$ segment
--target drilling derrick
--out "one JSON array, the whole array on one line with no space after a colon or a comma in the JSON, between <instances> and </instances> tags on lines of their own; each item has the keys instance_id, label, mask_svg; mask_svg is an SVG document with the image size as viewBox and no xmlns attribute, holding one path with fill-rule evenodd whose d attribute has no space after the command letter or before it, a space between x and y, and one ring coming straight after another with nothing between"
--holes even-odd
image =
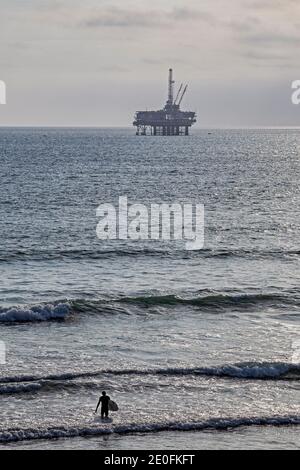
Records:
<instances>
[{"instance_id":1,"label":"drilling derrick","mask_svg":"<svg viewBox=\"0 0 300 470\"><path fill-rule=\"evenodd\" d=\"M172 107L174 98L173 99L174 91L174 85L175 83L173 79L173 70L171 69L169 69L169 74L168 91L168 98L167 105Z\"/></svg>"},{"instance_id":2,"label":"drilling derrick","mask_svg":"<svg viewBox=\"0 0 300 470\"><path fill-rule=\"evenodd\" d=\"M183 89L183 84L181 84L174 101L174 89L173 70L169 68L168 93L168 98L165 106L162 110L154 111L137 111L133 125L137 128L136 135L159 135L168 136L189 135L189 129L196 121L196 113L188 111L181 111L180 106L187 90L187 84Z\"/></svg>"}]
</instances>

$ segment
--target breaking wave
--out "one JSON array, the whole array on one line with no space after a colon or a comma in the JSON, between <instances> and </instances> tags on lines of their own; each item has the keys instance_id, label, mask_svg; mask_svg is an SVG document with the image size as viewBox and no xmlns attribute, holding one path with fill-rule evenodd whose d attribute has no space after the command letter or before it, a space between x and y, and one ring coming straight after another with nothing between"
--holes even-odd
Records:
<instances>
[{"instance_id":1,"label":"breaking wave","mask_svg":"<svg viewBox=\"0 0 300 470\"><path fill-rule=\"evenodd\" d=\"M9 385L0 386L0 395L9 395L16 394L33 393L39 391L44 387L41 383L23 383L18 385L7 384Z\"/></svg>"},{"instance_id":2,"label":"breaking wave","mask_svg":"<svg viewBox=\"0 0 300 470\"><path fill-rule=\"evenodd\" d=\"M70 312L70 305L67 303L59 303L55 304L45 304L29 306L22 306L12 307L4 309L0 309L0 322L4 323L25 322L36 322L58 320L64 320Z\"/></svg>"},{"instance_id":3,"label":"breaking wave","mask_svg":"<svg viewBox=\"0 0 300 470\"><path fill-rule=\"evenodd\" d=\"M300 380L300 364L293 363L267 362L249 362L245 363L230 364L212 367L174 368L140 369L104 369L99 371L87 372L78 372L40 376L34 375L0 377L0 394L11 393L28 393L35 392L49 386L49 382L53 382L51 386L59 388L66 386L66 382L74 381L77 379L99 378L105 375L122 376L131 375L142 376L149 375L182 376L189 375L237 379L260 380ZM78 384L74 383L75 386L85 386L85 384Z\"/></svg>"},{"instance_id":4,"label":"breaking wave","mask_svg":"<svg viewBox=\"0 0 300 470\"><path fill-rule=\"evenodd\" d=\"M212 418L207 420L191 422L172 422L132 424L99 426L67 427L60 426L56 427L44 428L12 429L0 431L0 442L4 443L33 440L81 437L89 437L108 434L150 433L172 431L191 431L214 430L224 430L247 426L277 426L300 425L300 416L294 415L288 416L252 417L224 418Z\"/></svg>"},{"instance_id":5,"label":"breaking wave","mask_svg":"<svg viewBox=\"0 0 300 470\"><path fill-rule=\"evenodd\" d=\"M144 295L133 297L122 297L111 299L90 300L86 299L65 300L35 305L23 305L12 307L0 308L0 322L12 323L15 322L34 322L60 320L64 320L71 314L119 313L128 314L132 313L128 308L135 306L140 308L161 307L172 307L189 306L207 312L214 312L230 310L258 310L266 308L281 309L292 307L300 307L300 299L299 294L295 292L273 293L225 293L211 292L206 290L193 297L185 297L172 294L168 295Z\"/></svg>"}]
</instances>

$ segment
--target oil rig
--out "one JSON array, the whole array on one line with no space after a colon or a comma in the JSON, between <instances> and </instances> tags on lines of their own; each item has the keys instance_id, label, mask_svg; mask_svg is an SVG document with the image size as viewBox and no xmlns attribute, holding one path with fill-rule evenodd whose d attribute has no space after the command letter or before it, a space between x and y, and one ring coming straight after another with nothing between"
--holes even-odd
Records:
<instances>
[{"instance_id":1,"label":"oil rig","mask_svg":"<svg viewBox=\"0 0 300 470\"><path fill-rule=\"evenodd\" d=\"M160 135L165 136L170 136L189 135L189 129L196 121L196 113L194 112L181 111L180 106L188 88L188 85L181 84L174 100L174 88L175 82L173 79L173 70L169 68L168 95L168 99L165 106L162 110L154 111L137 111L135 117L133 124L137 128L136 135L152 135L156 136Z\"/></svg>"}]
</instances>

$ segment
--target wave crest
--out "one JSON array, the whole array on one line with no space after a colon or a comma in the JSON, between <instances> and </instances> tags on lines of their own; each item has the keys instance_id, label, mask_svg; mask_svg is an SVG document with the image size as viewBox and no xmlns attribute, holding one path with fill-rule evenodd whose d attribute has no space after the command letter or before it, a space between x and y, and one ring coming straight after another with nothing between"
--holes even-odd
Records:
<instances>
[{"instance_id":1,"label":"wave crest","mask_svg":"<svg viewBox=\"0 0 300 470\"><path fill-rule=\"evenodd\" d=\"M33 383L34 386L41 385L47 385L46 382L53 382L58 381L57 386L62 386L64 381L71 381L84 378L96 378L105 375L123 376L130 375L142 376L149 375L182 376L188 375L226 378L256 380L300 380L300 364L294 363L268 362L248 362L246 363L226 364L221 366L209 367L177 368L138 369L104 369L99 371L85 372L73 372L62 374L55 374L44 376L22 376L0 377L0 384L16 384Z\"/></svg>"},{"instance_id":2,"label":"wave crest","mask_svg":"<svg viewBox=\"0 0 300 470\"><path fill-rule=\"evenodd\" d=\"M61 426L43 429L36 428L24 429L16 429L0 431L0 442L3 443L34 440L81 437L96 436L115 433L115 434L148 433L172 431L201 431L210 429L217 430L224 430L237 428L243 426L275 426L300 425L300 416L294 415L289 416L251 417L225 418L212 418L207 420L191 422L176 422L146 423L138 424L132 423L121 425L110 425L98 427L96 426L74 427L70 428Z\"/></svg>"},{"instance_id":3,"label":"wave crest","mask_svg":"<svg viewBox=\"0 0 300 470\"><path fill-rule=\"evenodd\" d=\"M165 306L188 305L198 307L218 309L233 307L242 308L262 306L275 306L279 304L281 308L285 305L300 305L300 299L297 298L289 293L284 294L278 293L223 293L214 293L214 292L207 295L201 295L193 297L182 297L175 295L155 295L131 297L126 297L119 299L119 302L129 303L145 306L153 306L160 305Z\"/></svg>"},{"instance_id":4,"label":"wave crest","mask_svg":"<svg viewBox=\"0 0 300 470\"><path fill-rule=\"evenodd\" d=\"M123 297L96 299L85 299L59 300L47 303L35 305L23 305L12 307L0 308L0 322L5 322L9 323L18 322L36 322L41 321L64 320L71 314L102 314L106 313L111 314L116 313L131 315L130 306L134 306L145 309L153 307L158 307L173 308L185 306L189 306L206 312L213 313L221 311L232 310L238 311L245 310L257 310L266 308L279 309L294 307L300 307L300 298L298 293L294 291L288 292L261 293L231 292L219 292L207 290L203 290L189 297L172 294L150 294L128 297Z\"/></svg>"},{"instance_id":5,"label":"wave crest","mask_svg":"<svg viewBox=\"0 0 300 470\"><path fill-rule=\"evenodd\" d=\"M19 322L36 322L56 320L64 320L70 312L70 305L67 303L59 303L55 304L43 304L31 306L24 306L12 307L5 309L0 309L0 322L8 323Z\"/></svg>"}]
</instances>

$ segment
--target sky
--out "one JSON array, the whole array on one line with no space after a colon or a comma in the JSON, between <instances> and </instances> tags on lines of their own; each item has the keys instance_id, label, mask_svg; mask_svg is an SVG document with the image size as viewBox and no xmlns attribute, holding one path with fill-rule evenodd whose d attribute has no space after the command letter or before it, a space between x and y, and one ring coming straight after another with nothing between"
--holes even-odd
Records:
<instances>
[{"instance_id":1,"label":"sky","mask_svg":"<svg viewBox=\"0 0 300 470\"><path fill-rule=\"evenodd\" d=\"M291 83L300 78L300 0L159 0L26 0L0 0L0 80L5 81L7 89L7 105L0 105L0 126L131 126L135 110L162 108L166 102L168 68L173 67L177 86L186 81L190 87L181 107L198 113L198 127L245 127L300 126L300 107L291 103Z\"/></svg>"}]
</instances>

